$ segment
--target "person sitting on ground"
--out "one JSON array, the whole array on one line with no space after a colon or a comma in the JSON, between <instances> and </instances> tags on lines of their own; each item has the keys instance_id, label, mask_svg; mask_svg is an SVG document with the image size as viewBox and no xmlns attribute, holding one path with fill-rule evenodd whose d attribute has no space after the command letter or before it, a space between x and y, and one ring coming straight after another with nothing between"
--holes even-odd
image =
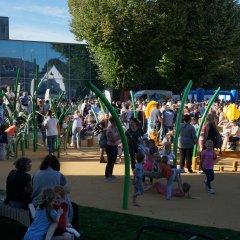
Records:
<instances>
[{"instance_id":1,"label":"person sitting on ground","mask_svg":"<svg viewBox=\"0 0 240 240\"><path fill-rule=\"evenodd\" d=\"M28 208L28 204L31 203L31 194L32 190L31 181L31 177L28 173L31 169L32 163L31 159L24 157L22 157L15 161L14 164L16 168L16 169L11 171L8 176L7 178L6 185L6 194L5 203L6 203L13 207L19 208L23 208L27 209Z\"/></svg>"}]
</instances>

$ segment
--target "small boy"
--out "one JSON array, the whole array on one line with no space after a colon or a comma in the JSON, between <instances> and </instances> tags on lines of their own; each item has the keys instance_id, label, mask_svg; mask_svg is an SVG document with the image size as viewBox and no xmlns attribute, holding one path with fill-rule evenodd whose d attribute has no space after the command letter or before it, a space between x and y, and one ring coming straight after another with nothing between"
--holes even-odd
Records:
<instances>
[{"instance_id":1,"label":"small boy","mask_svg":"<svg viewBox=\"0 0 240 240\"><path fill-rule=\"evenodd\" d=\"M144 154L140 153L137 153L136 156L136 160L137 162L135 168L133 172L134 176L134 182L133 180L134 187L133 204L135 206L140 206L137 202L137 198L139 195L143 195L144 190L143 189L143 179L144 173L143 168Z\"/></svg>"}]
</instances>

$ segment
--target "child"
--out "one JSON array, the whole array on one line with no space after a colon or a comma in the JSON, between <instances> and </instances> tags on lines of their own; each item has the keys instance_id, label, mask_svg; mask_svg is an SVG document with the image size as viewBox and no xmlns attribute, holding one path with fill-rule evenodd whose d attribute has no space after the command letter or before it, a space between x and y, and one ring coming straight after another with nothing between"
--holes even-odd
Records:
<instances>
[{"instance_id":1,"label":"child","mask_svg":"<svg viewBox=\"0 0 240 240\"><path fill-rule=\"evenodd\" d=\"M4 131L7 133L8 139L8 143L10 152L13 157L12 150L15 150L11 148L13 148L13 144L15 140L17 133L18 128L18 124L16 120L14 120L13 123L14 124L10 126Z\"/></svg>"},{"instance_id":2,"label":"child","mask_svg":"<svg viewBox=\"0 0 240 240\"><path fill-rule=\"evenodd\" d=\"M171 164L171 160L172 162L175 158L175 154L172 152L171 147L171 143L169 142L165 142L164 145L164 149L159 151L159 154L162 156L167 156L168 158L168 162L167 162L170 166ZM176 167L172 165L172 167L176 168Z\"/></svg>"},{"instance_id":3,"label":"child","mask_svg":"<svg viewBox=\"0 0 240 240\"><path fill-rule=\"evenodd\" d=\"M171 168L171 166L167 164L168 160L168 157L166 156L162 156L162 162L160 166L160 170L162 171L162 176L166 178L167 180L167 186L166 184L167 190L167 200L171 200L172 196L172 190L173 182L175 178L178 173L182 173L185 171L182 169Z\"/></svg>"},{"instance_id":4,"label":"child","mask_svg":"<svg viewBox=\"0 0 240 240\"><path fill-rule=\"evenodd\" d=\"M34 218L33 222L29 227L24 237L24 240L40 240L45 239L45 237L48 231L49 226L53 223L57 223L63 211L61 208L57 211L53 210L53 209L52 205L55 198L55 194L53 190L49 188L46 189L45 188L41 194L41 200L39 206L36 211L36 214Z\"/></svg>"},{"instance_id":5,"label":"child","mask_svg":"<svg viewBox=\"0 0 240 240\"><path fill-rule=\"evenodd\" d=\"M210 194L214 194L214 191L211 186L211 183L214 179L214 172L213 168L214 166L214 162L216 162L217 158L215 150L213 150L213 141L211 140L207 140L205 144L206 148L206 150L203 150L201 153L201 160L200 164L206 176L206 180L204 182L206 188Z\"/></svg>"},{"instance_id":6,"label":"child","mask_svg":"<svg viewBox=\"0 0 240 240\"><path fill-rule=\"evenodd\" d=\"M56 196L53 206L53 207L56 211L61 208L63 209L63 213L60 217L58 223L58 225L54 233L54 236L59 237L57 236L62 236L64 240L71 240L72 238L71 234L68 232L74 233L76 237L80 237L80 233L78 233L74 228L73 230L72 226L69 221L68 216L68 205L65 201L64 199L66 192L63 186L55 186L54 189ZM54 226L53 231L55 228Z\"/></svg>"},{"instance_id":7,"label":"child","mask_svg":"<svg viewBox=\"0 0 240 240\"><path fill-rule=\"evenodd\" d=\"M153 128L153 130L152 128L149 134L149 138L154 141L156 146L158 145L158 131L157 130Z\"/></svg>"},{"instance_id":8,"label":"child","mask_svg":"<svg viewBox=\"0 0 240 240\"><path fill-rule=\"evenodd\" d=\"M136 163L134 171L133 169L134 179L134 183L133 181L134 187L133 204L135 206L139 206L139 204L137 202L137 196L142 195L143 195L143 174L144 176L143 167L144 155L142 153L138 153L136 155L136 159L137 163Z\"/></svg>"}]
</instances>

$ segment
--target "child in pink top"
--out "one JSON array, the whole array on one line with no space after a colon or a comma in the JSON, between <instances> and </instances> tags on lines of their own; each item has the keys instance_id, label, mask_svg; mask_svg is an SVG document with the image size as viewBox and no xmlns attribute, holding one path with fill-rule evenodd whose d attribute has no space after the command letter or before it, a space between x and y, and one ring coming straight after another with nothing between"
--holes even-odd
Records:
<instances>
[{"instance_id":1,"label":"child in pink top","mask_svg":"<svg viewBox=\"0 0 240 240\"><path fill-rule=\"evenodd\" d=\"M202 151L201 154L201 161L200 163L204 173L205 173L206 177L206 179L204 182L205 185L209 193L214 194L214 191L211 186L211 183L214 179L214 172L213 167L214 169L214 163L217 159L216 153L214 149L213 151L213 141L211 140L207 140L205 144L206 148L206 150Z\"/></svg>"}]
</instances>

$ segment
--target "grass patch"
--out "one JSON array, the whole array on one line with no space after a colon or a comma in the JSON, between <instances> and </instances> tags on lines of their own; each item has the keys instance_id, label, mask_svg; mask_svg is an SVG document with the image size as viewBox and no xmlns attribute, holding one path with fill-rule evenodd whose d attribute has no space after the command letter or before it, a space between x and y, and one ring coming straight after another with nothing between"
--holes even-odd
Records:
<instances>
[{"instance_id":1,"label":"grass patch","mask_svg":"<svg viewBox=\"0 0 240 240\"><path fill-rule=\"evenodd\" d=\"M231 240L240 239L240 232L225 229L221 229L209 227L204 227L161 220L150 218L115 212L88 207L79 206L79 229L82 234L84 240L136 240L138 229L144 225L151 224L159 225L165 227L171 227L177 229L183 229L200 233L206 234L217 240ZM22 240L27 228L20 224L6 218L0 216L0 223L1 239L8 240ZM141 239L142 240L158 239L171 240L175 239L180 240L189 240L191 236L187 235L182 235L157 231L146 231ZM200 240L203 238L196 238L196 240Z\"/></svg>"}]
</instances>

